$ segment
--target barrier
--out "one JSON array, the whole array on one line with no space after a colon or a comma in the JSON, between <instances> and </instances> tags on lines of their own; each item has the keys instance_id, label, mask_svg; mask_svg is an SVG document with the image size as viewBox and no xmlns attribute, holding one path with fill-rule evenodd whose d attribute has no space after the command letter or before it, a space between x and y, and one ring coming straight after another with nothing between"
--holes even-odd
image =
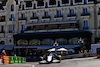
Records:
<instances>
[{"instance_id":1,"label":"barrier","mask_svg":"<svg viewBox=\"0 0 100 67\"><path fill-rule=\"evenodd\" d=\"M14 56L9 56L9 64L13 64L14 62Z\"/></svg>"},{"instance_id":2,"label":"barrier","mask_svg":"<svg viewBox=\"0 0 100 67\"><path fill-rule=\"evenodd\" d=\"M4 64L9 64L9 56L4 56Z\"/></svg>"},{"instance_id":3,"label":"barrier","mask_svg":"<svg viewBox=\"0 0 100 67\"><path fill-rule=\"evenodd\" d=\"M97 56L97 54L98 53L94 52L94 56Z\"/></svg>"},{"instance_id":4,"label":"barrier","mask_svg":"<svg viewBox=\"0 0 100 67\"><path fill-rule=\"evenodd\" d=\"M93 53L89 53L77 54L71 55L61 56L62 60L66 59L77 58L90 57L98 56L97 55L97 53L95 53L91 52Z\"/></svg>"},{"instance_id":5,"label":"barrier","mask_svg":"<svg viewBox=\"0 0 100 67\"><path fill-rule=\"evenodd\" d=\"M4 56L4 64L8 64L19 63L26 63L26 58L25 57L15 56Z\"/></svg>"}]
</instances>

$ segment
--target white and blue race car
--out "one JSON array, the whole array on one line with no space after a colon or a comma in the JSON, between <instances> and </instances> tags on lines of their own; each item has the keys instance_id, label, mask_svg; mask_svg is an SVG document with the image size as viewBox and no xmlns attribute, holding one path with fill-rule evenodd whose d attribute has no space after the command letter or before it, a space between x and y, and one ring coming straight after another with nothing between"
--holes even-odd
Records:
<instances>
[{"instance_id":1,"label":"white and blue race car","mask_svg":"<svg viewBox=\"0 0 100 67\"><path fill-rule=\"evenodd\" d=\"M40 59L39 64L52 63L60 63L61 61L61 56L56 54L57 53L48 53L44 55L42 56L44 57L40 57Z\"/></svg>"}]
</instances>

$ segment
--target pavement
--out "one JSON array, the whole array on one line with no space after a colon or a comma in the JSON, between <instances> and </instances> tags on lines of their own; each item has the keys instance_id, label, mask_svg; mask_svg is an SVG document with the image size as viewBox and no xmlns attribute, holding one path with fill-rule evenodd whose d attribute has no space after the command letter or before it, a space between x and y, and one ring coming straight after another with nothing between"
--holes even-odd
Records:
<instances>
[{"instance_id":1,"label":"pavement","mask_svg":"<svg viewBox=\"0 0 100 67\"><path fill-rule=\"evenodd\" d=\"M1 65L0 66L1 67L100 67L100 59L98 59L95 57L89 57L85 58L78 58L70 59L62 60L61 63L57 63L45 64L40 64L37 62L29 62L17 64Z\"/></svg>"}]
</instances>

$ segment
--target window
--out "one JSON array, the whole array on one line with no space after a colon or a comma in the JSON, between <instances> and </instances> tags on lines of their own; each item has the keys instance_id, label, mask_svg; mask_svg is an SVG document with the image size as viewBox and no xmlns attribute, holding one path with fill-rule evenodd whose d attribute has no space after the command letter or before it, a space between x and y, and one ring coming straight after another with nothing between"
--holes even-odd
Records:
<instances>
[{"instance_id":1,"label":"window","mask_svg":"<svg viewBox=\"0 0 100 67\"><path fill-rule=\"evenodd\" d=\"M14 11L14 5L11 5L11 11Z\"/></svg>"},{"instance_id":2,"label":"window","mask_svg":"<svg viewBox=\"0 0 100 67\"><path fill-rule=\"evenodd\" d=\"M73 0L71 0L71 5L73 5Z\"/></svg>"},{"instance_id":3,"label":"window","mask_svg":"<svg viewBox=\"0 0 100 67\"><path fill-rule=\"evenodd\" d=\"M74 15L74 10L70 10L70 15Z\"/></svg>"},{"instance_id":4,"label":"window","mask_svg":"<svg viewBox=\"0 0 100 67\"><path fill-rule=\"evenodd\" d=\"M62 4L70 3L69 2L69 0L62 0Z\"/></svg>"},{"instance_id":5,"label":"window","mask_svg":"<svg viewBox=\"0 0 100 67\"><path fill-rule=\"evenodd\" d=\"M87 14L88 13L87 9L83 9L83 14Z\"/></svg>"},{"instance_id":6,"label":"window","mask_svg":"<svg viewBox=\"0 0 100 67\"><path fill-rule=\"evenodd\" d=\"M87 29L88 27L88 21L84 21L84 29Z\"/></svg>"},{"instance_id":7,"label":"window","mask_svg":"<svg viewBox=\"0 0 100 67\"><path fill-rule=\"evenodd\" d=\"M58 1L58 8L60 5L60 1Z\"/></svg>"},{"instance_id":8,"label":"window","mask_svg":"<svg viewBox=\"0 0 100 67\"><path fill-rule=\"evenodd\" d=\"M46 1L45 8L49 7L48 6L48 3Z\"/></svg>"},{"instance_id":9,"label":"window","mask_svg":"<svg viewBox=\"0 0 100 67\"><path fill-rule=\"evenodd\" d=\"M75 0L75 3L80 2L82 2L82 0Z\"/></svg>"},{"instance_id":10,"label":"window","mask_svg":"<svg viewBox=\"0 0 100 67\"><path fill-rule=\"evenodd\" d=\"M32 3L31 2L33 1L26 1L26 7L32 7Z\"/></svg>"},{"instance_id":11,"label":"window","mask_svg":"<svg viewBox=\"0 0 100 67\"><path fill-rule=\"evenodd\" d=\"M60 17L61 15L61 11L57 11L57 17Z\"/></svg>"},{"instance_id":12,"label":"window","mask_svg":"<svg viewBox=\"0 0 100 67\"><path fill-rule=\"evenodd\" d=\"M22 10L24 10L24 5L22 5Z\"/></svg>"},{"instance_id":13,"label":"window","mask_svg":"<svg viewBox=\"0 0 100 67\"><path fill-rule=\"evenodd\" d=\"M25 25L22 25L22 31L25 31Z\"/></svg>"},{"instance_id":14,"label":"window","mask_svg":"<svg viewBox=\"0 0 100 67\"><path fill-rule=\"evenodd\" d=\"M36 39L32 39L34 40L29 41L29 45L40 45L40 40Z\"/></svg>"},{"instance_id":15,"label":"window","mask_svg":"<svg viewBox=\"0 0 100 67\"><path fill-rule=\"evenodd\" d=\"M67 43L67 39L61 38L59 38L54 41L57 41L59 45L66 45Z\"/></svg>"},{"instance_id":16,"label":"window","mask_svg":"<svg viewBox=\"0 0 100 67\"><path fill-rule=\"evenodd\" d=\"M70 24L70 28L74 28L74 24Z\"/></svg>"},{"instance_id":17,"label":"window","mask_svg":"<svg viewBox=\"0 0 100 67\"><path fill-rule=\"evenodd\" d=\"M36 26L33 26L33 30L36 30Z\"/></svg>"},{"instance_id":18,"label":"window","mask_svg":"<svg viewBox=\"0 0 100 67\"><path fill-rule=\"evenodd\" d=\"M86 4L86 0L84 0L84 4Z\"/></svg>"},{"instance_id":19,"label":"window","mask_svg":"<svg viewBox=\"0 0 100 67\"><path fill-rule=\"evenodd\" d=\"M14 21L14 14L11 15L11 21L13 19Z\"/></svg>"},{"instance_id":20,"label":"window","mask_svg":"<svg viewBox=\"0 0 100 67\"><path fill-rule=\"evenodd\" d=\"M36 5L40 6L44 6L44 4L43 0L36 0L38 4Z\"/></svg>"},{"instance_id":21,"label":"window","mask_svg":"<svg viewBox=\"0 0 100 67\"><path fill-rule=\"evenodd\" d=\"M51 45L55 42L51 39L48 38L43 40L45 46L46 45Z\"/></svg>"},{"instance_id":22,"label":"window","mask_svg":"<svg viewBox=\"0 0 100 67\"><path fill-rule=\"evenodd\" d=\"M37 17L36 13L33 13L33 17L36 18Z\"/></svg>"},{"instance_id":23,"label":"window","mask_svg":"<svg viewBox=\"0 0 100 67\"><path fill-rule=\"evenodd\" d=\"M22 19L25 19L25 14L22 14Z\"/></svg>"},{"instance_id":24,"label":"window","mask_svg":"<svg viewBox=\"0 0 100 67\"><path fill-rule=\"evenodd\" d=\"M45 17L48 17L48 12L43 13L45 14Z\"/></svg>"},{"instance_id":25,"label":"window","mask_svg":"<svg viewBox=\"0 0 100 67\"><path fill-rule=\"evenodd\" d=\"M77 37L73 38L72 38L68 40L69 44L78 44L78 42L79 38L75 38Z\"/></svg>"},{"instance_id":26,"label":"window","mask_svg":"<svg viewBox=\"0 0 100 67\"><path fill-rule=\"evenodd\" d=\"M28 45L28 41L26 40L21 39L17 41L17 44L20 45Z\"/></svg>"},{"instance_id":27,"label":"window","mask_svg":"<svg viewBox=\"0 0 100 67\"><path fill-rule=\"evenodd\" d=\"M61 29L61 24L58 24L57 27L59 29Z\"/></svg>"},{"instance_id":28,"label":"window","mask_svg":"<svg viewBox=\"0 0 100 67\"><path fill-rule=\"evenodd\" d=\"M45 25L45 30L48 30L48 25Z\"/></svg>"},{"instance_id":29,"label":"window","mask_svg":"<svg viewBox=\"0 0 100 67\"><path fill-rule=\"evenodd\" d=\"M9 25L9 32L12 32L12 25Z\"/></svg>"},{"instance_id":30,"label":"window","mask_svg":"<svg viewBox=\"0 0 100 67\"><path fill-rule=\"evenodd\" d=\"M50 0L49 4L52 5L56 5L56 0Z\"/></svg>"},{"instance_id":31,"label":"window","mask_svg":"<svg viewBox=\"0 0 100 67\"><path fill-rule=\"evenodd\" d=\"M4 26L1 26L1 32L4 32Z\"/></svg>"},{"instance_id":32,"label":"window","mask_svg":"<svg viewBox=\"0 0 100 67\"><path fill-rule=\"evenodd\" d=\"M34 4L34 9L36 9L36 4Z\"/></svg>"}]
</instances>

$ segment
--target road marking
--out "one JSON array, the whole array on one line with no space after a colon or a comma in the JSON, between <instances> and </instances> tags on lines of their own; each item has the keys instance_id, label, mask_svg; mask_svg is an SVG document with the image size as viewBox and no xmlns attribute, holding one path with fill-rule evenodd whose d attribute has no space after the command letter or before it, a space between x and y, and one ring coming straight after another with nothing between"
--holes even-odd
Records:
<instances>
[{"instance_id":1,"label":"road marking","mask_svg":"<svg viewBox=\"0 0 100 67\"><path fill-rule=\"evenodd\" d=\"M35 65L32 65L32 67L35 67Z\"/></svg>"}]
</instances>

